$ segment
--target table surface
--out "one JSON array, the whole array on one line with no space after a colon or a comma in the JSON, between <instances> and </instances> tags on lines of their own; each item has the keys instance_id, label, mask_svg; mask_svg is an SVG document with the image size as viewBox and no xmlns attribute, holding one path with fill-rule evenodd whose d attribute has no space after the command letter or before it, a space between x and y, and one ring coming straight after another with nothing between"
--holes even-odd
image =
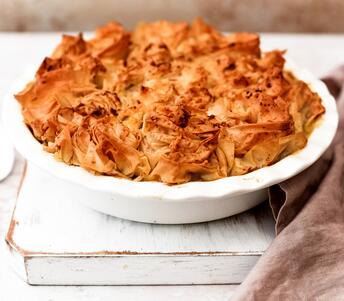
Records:
<instances>
[{"instance_id":1,"label":"table surface","mask_svg":"<svg viewBox=\"0 0 344 301\"><path fill-rule=\"evenodd\" d=\"M23 161L18 155L15 166L10 176L0 183L0 281L1 285L0 294L0 301L25 301L48 300L54 301L61 300L66 301L79 299L83 301L96 300L167 300L228 300L236 289L235 285L154 286L86 287L48 287L29 286L20 279L11 271L6 263L4 244L4 238L12 212L19 183L19 179L23 165ZM278 34L262 34L262 47L266 50L277 48L288 50L287 56L293 59L297 64L310 70L318 77L323 76L336 66L344 63L344 35L312 35ZM0 33L0 100L13 79L26 69L33 65L38 66L43 57L50 53L60 38L60 33Z\"/></svg>"}]
</instances>

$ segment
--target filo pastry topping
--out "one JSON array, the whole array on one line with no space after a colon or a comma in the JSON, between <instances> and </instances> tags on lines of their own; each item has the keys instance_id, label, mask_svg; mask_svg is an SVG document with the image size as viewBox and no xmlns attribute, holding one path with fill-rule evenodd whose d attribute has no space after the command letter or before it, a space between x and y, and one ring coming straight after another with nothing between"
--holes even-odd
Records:
<instances>
[{"instance_id":1,"label":"filo pastry topping","mask_svg":"<svg viewBox=\"0 0 344 301\"><path fill-rule=\"evenodd\" d=\"M307 84L295 78L291 73L284 70L283 51L260 52L259 36L251 33L239 33L224 35L198 18L190 25L184 22L172 23L165 21L139 24L133 32L126 31L120 24L113 22L96 30L94 38L86 41L81 34L74 37L65 35L51 56L44 59L35 76L35 80L29 83L24 90L15 96L21 105L25 123L46 151L54 154L55 158L68 164L81 166L90 172L140 181L159 181L170 184L177 184L192 181L208 181L235 175L241 175L274 163L304 147L317 119L325 110L318 95L310 90Z\"/></svg>"}]
</instances>

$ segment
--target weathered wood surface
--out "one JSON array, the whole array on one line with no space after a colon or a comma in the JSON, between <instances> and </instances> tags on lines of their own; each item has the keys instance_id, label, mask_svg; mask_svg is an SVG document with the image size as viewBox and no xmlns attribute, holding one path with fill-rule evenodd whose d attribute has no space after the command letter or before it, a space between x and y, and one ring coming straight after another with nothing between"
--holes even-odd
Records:
<instances>
[{"instance_id":1,"label":"weathered wood surface","mask_svg":"<svg viewBox=\"0 0 344 301\"><path fill-rule=\"evenodd\" d=\"M273 219L266 203L245 213L228 218L212 222L188 225L156 225L133 222L105 215L88 208L78 202L79 198L93 198L95 202L97 195L81 187L56 179L32 165L28 164L19 194L16 207L7 237L8 242L17 259L22 257L25 271L24 276L29 283L38 284L181 284L200 283L204 284L225 283L240 283L271 242L274 236Z\"/></svg>"}]
</instances>

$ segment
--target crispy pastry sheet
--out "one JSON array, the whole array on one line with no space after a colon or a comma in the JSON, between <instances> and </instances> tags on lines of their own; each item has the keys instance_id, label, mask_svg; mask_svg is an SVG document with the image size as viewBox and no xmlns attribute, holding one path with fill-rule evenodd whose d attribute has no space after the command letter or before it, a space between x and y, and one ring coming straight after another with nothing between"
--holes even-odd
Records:
<instances>
[{"instance_id":1,"label":"crispy pastry sheet","mask_svg":"<svg viewBox=\"0 0 344 301\"><path fill-rule=\"evenodd\" d=\"M241 175L273 163L305 146L315 121L324 111L320 97L311 91L307 85L284 70L283 52L277 51L262 53L259 46L259 36L251 33L236 33L232 35L224 35L205 23L199 18L190 25L184 22L172 23L165 21L139 24L133 32L128 32L119 24L113 22L96 30L95 37L87 41L81 36L65 36L50 57L45 58L36 73L35 79L15 96L21 105L25 122L37 140L41 142L45 150L54 154L55 158L69 164L81 166L91 172L141 181L158 181L174 184L197 180L209 181L233 175Z\"/></svg>"}]
</instances>

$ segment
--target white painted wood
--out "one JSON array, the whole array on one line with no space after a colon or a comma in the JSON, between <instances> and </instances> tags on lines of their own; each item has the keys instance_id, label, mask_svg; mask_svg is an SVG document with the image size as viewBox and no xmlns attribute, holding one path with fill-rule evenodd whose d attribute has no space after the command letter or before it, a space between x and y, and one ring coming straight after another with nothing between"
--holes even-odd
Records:
<instances>
[{"instance_id":1,"label":"white painted wood","mask_svg":"<svg viewBox=\"0 0 344 301\"><path fill-rule=\"evenodd\" d=\"M49 285L152 285L221 284L230 284L241 283L260 256L256 255L245 256L227 255L206 255L200 256L190 255L186 256L174 255L146 255L138 256L128 255L130 256L82 257L78 258L73 256L61 257L31 257L25 258L25 263L28 277L27 279L30 284Z\"/></svg>"},{"instance_id":2,"label":"white painted wood","mask_svg":"<svg viewBox=\"0 0 344 301\"><path fill-rule=\"evenodd\" d=\"M260 253L264 252L274 237L273 222L272 217L267 207L257 207L261 210L251 210L246 213L229 218L213 222L190 225L156 225L133 222L105 215L78 203L80 199L88 199L95 201L101 194L83 188L60 180L35 167L29 163L27 169L25 178L21 188L13 219L19 223L15 228L13 239L20 247L32 253L39 252L66 253L93 253L105 251L151 253L198 252L227 252Z\"/></svg>"},{"instance_id":3,"label":"white painted wood","mask_svg":"<svg viewBox=\"0 0 344 301\"><path fill-rule=\"evenodd\" d=\"M3 240L0 244L0 301L35 301L40 300L63 301L104 301L121 300L132 301L162 300L166 301L175 300L188 301L192 300L203 301L209 300L216 301L228 300L235 289L235 285L150 286L91 286L87 287L81 286L32 286L28 285L14 273L9 265L4 246L4 235L7 230L11 216L23 160L17 160L14 171L5 181L0 182L0 236ZM275 48L288 49L288 55L300 65L310 70L319 77L324 75L336 66L344 63L344 35L315 35L265 34L262 40L263 46L270 49ZM32 34L0 33L0 101L12 80L20 74L26 65L39 64L42 57L51 52L60 38L58 33Z\"/></svg>"},{"instance_id":4,"label":"white painted wood","mask_svg":"<svg viewBox=\"0 0 344 301\"><path fill-rule=\"evenodd\" d=\"M88 208L79 203L81 199L89 198L94 201L102 196L98 193L60 180L48 174L31 164L28 164L18 198L9 233L7 238L13 253L18 252L24 257L27 281L32 284L147 284L198 284L237 283L241 282L260 256L266 249L274 237L274 223L269 209L266 204L245 213L229 218L213 222L189 225L162 225L138 223L108 216Z\"/></svg>"}]
</instances>

